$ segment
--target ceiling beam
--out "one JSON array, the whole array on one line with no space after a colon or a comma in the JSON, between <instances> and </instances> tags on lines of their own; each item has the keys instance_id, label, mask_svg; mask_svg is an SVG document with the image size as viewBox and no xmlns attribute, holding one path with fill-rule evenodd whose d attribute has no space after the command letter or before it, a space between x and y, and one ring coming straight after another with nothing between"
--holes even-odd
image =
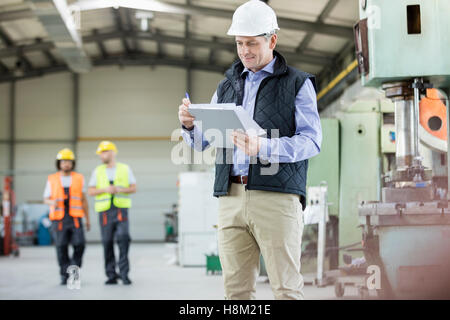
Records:
<instances>
[{"instance_id":1,"label":"ceiling beam","mask_svg":"<svg viewBox=\"0 0 450 320\"><path fill-rule=\"evenodd\" d=\"M210 65L209 63L197 62L184 58L159 57L155 55L133 53L126 55L121 55L109 56L105 59L101 58L92 60L92 64L95 66L113 66L117 65L124 66L149 66L162 65L185 68L188 68L205 71L224 73L229 66L221 65ZM62 72L70 72L69 68L65 65L53 66L40 68L36 68L19 76L10 74L6 75L0 75L0 83L3 82L16 81L31 78L39 77L48 74Z\"/></svg>"},{"instance_id":2,"label":"ceiling beam","mask_svg":"<svg viewBox=\"0 0 450 320\"><path fill-rule=\"evenodd\" d=\"M11 47L13 45L13 41L10 38L5 32L1 26L0 29L0 37L1 41L6 45L4 46Z\"/></svg>"},{"instance_id":3,"label":"ceiling beam","mask_svg":"<svg viewBox=\"0 0 450 320\"><path fill-rule=\"evenodd\" d=\"M214 41L193 38L192 36L188 39L183 37L179 37L164 35L158 32L153 33L145 32L116 31L114 32L102 33L98 32L94 34L83 37L83 43L90 43L94 42L98 43L107 40L125 37L133 39L155 41L160 45L165 43L169 43L192 47L203 47L215 50L225 50L231 52L236 52L236 45L227 38L218 38ZM307 54L300 54L293 51L295 49L282 46L277 46L277 48L286 58L291 63L305 63L317 65L324 65L334 61L331 57ZM50 42L43 42L24 46L19 46L10 48L0 49L0 58L10 57L17 55L20 51L24 52L48 50L54 48L54 44Z\"/></svg>"},{"instance_id":4,"label":"ceiling beam","mask_svg":"<svg viewBox=\"0 0 450 320\"><path fill-rule=\"evenodd\" d=\"M131 31L135 31L136 29L136 28L133 23L131 13L131 9L126 8L125 11L125 15L126 19L127 29ZM139 51L139 47L138 42L135 38L132 43L133 47L133 51L137 52Z\"/></svg>"},{"instance_id":5,"label":"ceiling beam","mask_svg":"<svg viewBox=\"0 0 450 320\"><path fill-rule=\"evenodd\" d=\"M296 19L277 17L279 27L282 28L312 32L351 39L353 38L353 27L345 27L337 25L327 24ZM193 15L198 15L214 17L225 18L231 21L234 11L230 10L210 8L195 5L175 4L169 4L175 9L179 9L186 14ZM161 1L155 1L151 1L157 3L168 4Z\"/></svg>"},{"instance_id":6,"label":"ceiling beam","mask_svg":"<svg viewBox=\"0 0 450 320\"><path fill-rule=\"evenodd\" d=\"M353 31L352 27L347 27L338 25L321 23L322 22L314 22L303 20L278 17L278 23L281 28L311 32L350 39L353 39ZM194 5L178 4L170 4L165 2L153 0L147 0L149 6L153 4L152 11L167 13L181 14L195 16L199 15L204 16L216 17L228 19L230 22L234 11L230 10L218 9ZM0 13L0 21L6 21L34 17L34 14L30 10L24 9L26 10L20 10ZM79 1L72 4L71 6L76 6L81 8L81 10L86 9L86 5L92 4L95 1ZM139 9L132 5L128 8ZM132 0L127 2L132 4Z\"/></svg>"},{"instance_id":7,"label":"ceiling beam","mask_svg":"<svg viewBox=\"0 0 450 320\"><path fill-rule=\"evenodd\" d=\"M66 65L60 65L56 66L44 67L39 68L35 68L20 75L11 74L7 75L0 75L0 83L3 82L7 82L25 79L29 78L38 77L42 76L46 74L59 72L66 71L70 71Z\"/></svg>"},{"instance_id":8,"label":"ceiling beam","mask_svg":"<svg viewBox=\"0 0 450 320\"><path fill-rule=\"evenodd\" d=\"M343 47L339 53L331 63L325 66L319 74L317 78L319 79L319 90L324 89L331 80L336 76L343 70L345 69L346 64L355 59L354 43L352 41L348 41ZM325 109L345 88L356 80L358 74L356 68L352 72L348 74L345 78L340 81L339 85L324 96L319 100L318 105L319 111Z\"/></svg>"},{"instance_id":9,"label":"ceiling beam","mask_svg":"<svg viewBox=\"0 0 450 320\"><path fill-rule=\"evenodd\" d=\"M334 8L339 1L340 0L329 0L320 14L316 20L317 23L323 23L323 22ZM299 52L304 52L305 50L308 46L312 39L314 35L314 32L308 32L298 47L296 51Z\"/></svg>"},{"instance_id":10,"label":"ceiling beam","mask_svg":"<svg viewBox=\"0 0 450 320\"><path fill-rule=\"evenodd\" d=\"M93 64L96 66L115 65L132 66L146 66L163 65L170 66L187 68L189 67L193 69L223 73L230 66L210 65L209 63L197 62L193 61L192 59L186 58L158 57L157 55L150 54L134 53L134 54L114 56L115 57L109 57L106 59L94 60Z\"/></svg>"},{"instance_id":11,"label":"ceiling beam","mask_svg":"<svg viewBox=\"0 0 450 320\"><path fill-rule=\"evenodd\" d=\"M22 66L26 69L24 70L29 70L33 69L33 66L30 61L26 58L21 50L18 50L16 55L18 59L17 63L16 61L16 66L18 67L22 67ZM7 35L3 28L3 27L0 26L0 38L4 45L8 48L14 47L14 43L11 38Z\"/></svg>"},{"instance_id":12,"label":"ceiling beam","mask_svg":"<svg viewBox=\"0 0 450 320\"><path fill-rule=\"evenodd\" d=\"M9 73L10 71L8 67L2 62L0 60L0 74Z\"/></svg>"},{"instance_id":13,"label":"ceiling beam","mask_svg":"<svg viewBox=\"0 0 450 320\"><path fill-rule=\"evenodd\" d=\"M167 43L178 44L194 48L197 47L204 47L217 50L225 50L231 52L236 52L236 45L227 38L217 38L217 41L198 39L191 37L187 39L183 37L178 37L165 35L140 32L129 34L129 37L135 37L141 40L146 40ZM333 59L330 57L306 54L300 54L293 52L292 48L288 48L284 46L277 46L277 50L281 52L290 63L294 62L299 63L305 63L317 65L323 65L329 63Z\"/></svg>"},{"instance_id":14,"label":"ceiling beam","mask_svg":"<svg viewBox=\"0 0 450 320\"><path fill-rule=\"evenodd\" d=\"M105 58L108 56L107 50L106 49L102 41L100 40L96 40L95 43L96 43L98 48L100 52L102 57ZM99 34L97 29L94 29L93 32L94 35L98 35ZM87 42L83 40L85 43Z\"/></svg>"},{"instance_id":15,"label":"ceiling beam","mask_svg":"<svg viewBox=\"0 0 450 320\"><path fill-rule=\"evenodd\" d=\"M50 65L54 66L58 64L58 63L54 56L53 55L49 50L45 50L44 52L43 50L43 53L46 57L50 64Z\"/></svg>"},{"instance_id":16,"label":"ceiling beam","mask_svg":"<svg viewBox=\"0 0 450 320\"><path fill-rule=\"evenodd\" d=\"M54 66L58 64L57 60L56 59L47 47L46 49L42 50L42 54L46 57L51 66ZM41 44L43 42L42 39L43 38L37 38L35 43L37 44Z\"/></svg>"},{"instance_id":17,"label":"ceiling beam","mask_svg":"<svg viewBox=\"0 0 450 320\"><path fill-rule=\"evenodd\" d=\"M126 36L122 33L125 31L129 31L127 30L125 30L122 20L121 15L121 8L112 8L111 10L114 17L115 23L117 28L122 34L120 37L122 44L123 47L126 53L130 53L132 51L131 50L128 44Z\"/></svg>"},{"instance_id":18,"label":"ceiling beam","mask_svg":"<svg viewBox=\"0 0 450 320\"><path fill-rule=\"evenodd\" d=\"M32 52L48 50L55 48L54 44L51 42L47 41L45 42L37 42L32 44L8 47L6 48L0 49L0 58L4 58L18 56L20 52L24 53L28 52Z\"/></svg>"},{"instance_id":19,"label":"ceiling beam","mask_svg":"<svg viewBox=\"0 0 450 320\"><path fill-rule=\"evenodd\" d=\"M164 56L164 48L163 43L162 41L158 41L157 44L157 55L160 57ZM159 36L161 32L159 29L156 29L155 31L155 35L156 34Z\"/></svg>"},{"instance_id":20,"label":"ceiling beam","mask_svg":"<svg viewBox=\"0 0 450 320\"><path fill-rule=\"evenodd\" d=\"M26 19L37 18L31 9L19 9L21 10L16 10L0 12L0 21L4 22L7 21L11 21L23 19Z\"/></svg>"},{"instance_id":21,"label":"ceiling beam","mask_svg":"<svg viewBox=\"0 0 450 320\"><path fill-rule=\"evenodd\" d=\"M213 48L211 48L209 54L209 58L208 60L210 64L214 64L215 63L216 55L216 50ZM212 41L213 43L217 42L217 37L213 37Z\"/></svg>"}]
</instances>

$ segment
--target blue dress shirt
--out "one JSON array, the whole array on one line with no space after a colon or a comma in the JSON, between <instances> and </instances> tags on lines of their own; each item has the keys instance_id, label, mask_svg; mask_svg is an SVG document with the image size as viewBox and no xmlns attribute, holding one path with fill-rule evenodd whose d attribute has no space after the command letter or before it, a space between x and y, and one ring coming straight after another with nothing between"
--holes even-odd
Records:
<instances>
[{"instance_id":1,"label":"blue dress shirt","mask_svg":"<svg viewBox=\"0 0 450 320\"><path fill-rule=\"evenodd\" d=\"M261 138L261 147L258 156L262 159L274 163L289 163L301 161L313 157L319 153L322 140L322 131L317 106L316 92L310 79L307 79L297 94L295 102L295 113L296 133L291 137L269 138ZM255 101L259 86L262 80L273 73L276 56L273 60L262 69L257 72L253 72L246 67L241 74L248 73L245 79L244 94L242 106L252 118L254 113ZM193 130L182 129L183 140L197 151L202 151L209 146L209 143L204 137L196 125ZM248 171L250 159L242 150L234 146L232 173L233 177L240 175L244 176L248 175ZM216 104L218 99L216 90L212 98L211 104Z\"/></svg>"}]
</instances>

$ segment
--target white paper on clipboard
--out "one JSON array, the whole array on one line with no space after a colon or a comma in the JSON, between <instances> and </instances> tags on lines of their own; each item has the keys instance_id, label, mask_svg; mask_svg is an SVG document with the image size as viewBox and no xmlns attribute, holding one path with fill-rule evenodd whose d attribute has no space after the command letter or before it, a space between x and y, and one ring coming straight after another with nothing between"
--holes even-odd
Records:
<instances>
[{"instance_id":1,"label":"white paper on clipboard","mask_svg":"<svg viewBox=\"0 0 450 320\"><path fill-rule=\"evenodd\" d=\"M215 147L223 147L232 148L233 144L227 135L230 135L232 130L242 130L250 135L266 136L266 131L259 126L241 106L237 106L233 103L231 104L193 104L189 105L188 111L195 117L195 121L201 121L201 128L203 133L208 137L208 129L213 137L214 141L210 141L210 144ZM220 133L222 140L218 135Z\"/></svg>"}]
</instances>

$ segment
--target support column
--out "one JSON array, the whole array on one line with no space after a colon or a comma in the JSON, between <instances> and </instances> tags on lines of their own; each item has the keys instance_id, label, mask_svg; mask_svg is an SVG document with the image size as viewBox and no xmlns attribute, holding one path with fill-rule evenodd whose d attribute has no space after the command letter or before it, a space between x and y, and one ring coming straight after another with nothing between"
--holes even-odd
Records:
<instances>
[{"instance_id":1,"label":"support column","mask_svg":"<svg viewBox=\"0 0 450 320\"><path fill-rule=\"evenodd\" d=\"M186 70L186 92L188 92L190 96L192 102L193 93L192 92L192 70L189 65ZM193 171L194 150L193 148L192 148L190 148L190 161L188 165L188 171Z\"/></svg>"},{"instance_id":2,"label":"support column","mask_svg":"<svg viewBox=\"0 0 450 320\"><path fill-rule=\"evenodd\" d=\"M15 125L16 93L16 82L12 81L10 85L10 95L9 93L10 99L9 113L10 119L10 128L9 139L10 137L9 146L9 164L8 168L11 176L14 176L15 166L15 142L16 138L15 135Z\"/></svg>"},{"instance_id":3,"label":"support column","mask_svg":"<svg viewBox=\"0 0 450 320\"><path fill-rule=\"evenodd\" d=\"M188 92L192 103L193 95L194 97L192 90L192 68L191 68L189 48L185 45L184 51L184 55L186 59L190 59L188 65L186 69L186 92ZM189 24L190 16L186 14L185 21L185 37L187 40L190 36L189 31ZM188 165L188 171L193 171L194 152L194 148L190 148L190 161ZM191 4L190 0L186 0L186 4L189 5Z\"/></svg>"},{"instance_id":4,"label":"support column","mask_svg":"<svg viewBox=\"0 0 450 320\"><path fill-rule=\"evenodd\" d=\"M75 73L72 74L73 90L73 135L72 133L73 139L73 149L76 155L77 155L78 140L79 134L79 74Z\"/></svg>"}]
</instances>

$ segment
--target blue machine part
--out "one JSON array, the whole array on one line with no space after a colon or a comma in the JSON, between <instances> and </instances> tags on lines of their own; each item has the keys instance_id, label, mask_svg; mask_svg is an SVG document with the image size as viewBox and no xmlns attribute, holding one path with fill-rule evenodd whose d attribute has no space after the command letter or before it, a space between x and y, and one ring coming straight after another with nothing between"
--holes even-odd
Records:
<instances>
[{"instance_id":1,"label":"blue machine part","mask_svg":"<svg viewBox=\"0 0 450 320\"><path fill-rule=\"evenodd\" d=\"M390 131L389 134L390 140L391 142L395 142L396 138L395 136L395 132L394 131Z\"/></svg>"},{"instance_id":2,"label":"blue machine part","mask_svg":"<svg viewBox=\"0 0 450 320\"><path fill-rule=\"evenodd\" d=\"M39 220L39 223L37 233L38 245L43 246L47 245L51 245L51 237L49 219L49 213L42 215Z\"/></svg>"},{"instance_id":3,"label":"blue machine part","mask_svg":"<svg viewBox=\"0 0 450 320\"><path fill-rule=\"evenodd\" d=\"M416 188L425 188L427 186L425 182L420 182L416 183Z\"/></svg>"}]
</instances>

